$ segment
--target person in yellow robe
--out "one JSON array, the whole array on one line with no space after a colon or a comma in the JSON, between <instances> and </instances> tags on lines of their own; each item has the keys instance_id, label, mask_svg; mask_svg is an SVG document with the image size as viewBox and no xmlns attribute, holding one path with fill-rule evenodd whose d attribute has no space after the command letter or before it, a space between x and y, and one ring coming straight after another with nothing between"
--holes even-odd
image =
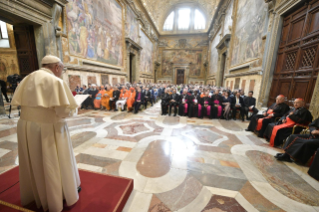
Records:
<instances>
[{"instance_id":1,"label":"person in yellow robe","mask_svg":"<svg viewBox=\"0 0 319 212\"><path fill-rule=\"evenodd\" d=\"M110 110L110 106L109 101L110 103L110 98L113 98L113 90L111 86L107 85L106 87L106 91L105 91L103 96L102 97L102 102L101 102L103 107L105 107L108 111Z\"/></svg>"},{"instance_id":2,"label":"person in yellow robe","mask_svg":"<svg viewBox=\"0 0 319 212\"><path fill-rule=\"evenodd\" d=\"M67 123L64 118L77 114L78 105L72 94L70 89L66 83L61 79L64 66L60 59L54 56L48 55L41 60L42 68L33 72L24 78L18 86L13 97L11 104L15 106L21 106L21 115L17 125L18 148L19 160L19 178L21 202L22 206L35 202L38 208L42 207L44 211L59 212L63 210L63 200L65 199L67 205L71 206L79 200L78 189L80 190L80 180Z\"/></svg>"},{"instance_id":3,"label":"person in yellow robe","mask_svg":"<svg viewBox=\"0 0 319 212\"><path fill-rule=\"evenodd\" d=\"M129 96L127 100L127 110L128 112L132 110L134 108L132 108L135 101L135 99L136 93L134 88L132 86L129 90Z\"/></svg>"},{"instance_id":4,"label":"person in yellow robe","mask_svg":"<svg viewBox=\"0 0 319 212\"><path fill-rule=\"evenodd\" d=\"M99 92L96 94L94 101L94 108L96 109L100 109L101 107L101 103L103 95L104 97L105 90L103 85L101 85L100 88Z\"/></svg>"}]
</instances>

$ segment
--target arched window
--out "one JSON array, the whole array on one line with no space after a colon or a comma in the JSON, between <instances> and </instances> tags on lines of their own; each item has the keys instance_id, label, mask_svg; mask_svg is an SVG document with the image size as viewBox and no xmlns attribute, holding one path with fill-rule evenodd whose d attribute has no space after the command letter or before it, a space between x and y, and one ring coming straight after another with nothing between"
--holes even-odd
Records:
<instances>
[{"instance_id":1,"label":"arched window","mask_svg":"<svg viewBox=\"0 0 319 212\"><path fill-rule=\"evenodd\" d=\"M169 31L173 30L174 20L175 15L174 11L172 12L171 12L169 16L167 18L164 24L163 30L165 31Z\"/></svg>"},{"instance_id":2,"label":"arched window","mask_svg":"<svg viewBox=\"0 0 319 212\"><path fill-rule=\"evenodd\" d=\"M8 36L7 26L5 22L0 21L0 48L10 48L10 46Z\"/></svg>"},{"instance_id":3,"label":"arched window","mask_svg":"<svg viewBox=\"0 0 319 212\"><path fill-rule=\"evenodd\" d=\"M164 23L163 27L163 31L176 31L174 30L180 31L191 30L189 31L196 30L202 30L206 28L206 20L204 14L197 8L199 7L180 5L182 6L175 7L175 8L167 17Z\"/></svg>"},{"instance_id":4,"label":"arched window","mask_svg":"<svg viewBox=\"0 0 319 212\"><path fill-rule=\"evenodd\" d=\"M189 8L180 8L178 11L178 29L181 30L185 30L189 29L190 21L190 17L191 9Z\"/></svg>"},{"instance_id":5,"label":"arched window","mask_svg":"<svg viewBox=\"0 0 319 212\"><path fill-rule=\"evenodd\" d=\"M194 25L194 29L196 30L200 30L205 29L206 23L205 19L202 13L197 9L195 11Z\"/></svg>"}]
</instances>

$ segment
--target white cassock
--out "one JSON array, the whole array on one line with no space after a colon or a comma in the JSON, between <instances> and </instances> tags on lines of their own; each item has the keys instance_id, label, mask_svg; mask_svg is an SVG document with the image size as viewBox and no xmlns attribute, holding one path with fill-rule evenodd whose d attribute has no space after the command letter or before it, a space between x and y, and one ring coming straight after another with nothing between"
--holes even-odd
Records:
<instances>
[{"instance_id":1,"label":"white cassock","mask_svg":"<svg viewBox=\"0 0 319 212\"><path fill-rule=\"evenodd\" d=\"M21 201L23 206L35 201L38 207L42 206L45 211L56 212L63 210L63 199L65 199L68 206L74 205L79 198L77 187L80 186L80 181L67 124L64 118L72 116L77 113L77 104L69 88L63 80L55 76L49 69L43 68L30 74L21 82L16 91L12 100L12 105L21 105L21 116L18 122L17 129L18 138L19 170Z\"/></svg>"}]
</instances>

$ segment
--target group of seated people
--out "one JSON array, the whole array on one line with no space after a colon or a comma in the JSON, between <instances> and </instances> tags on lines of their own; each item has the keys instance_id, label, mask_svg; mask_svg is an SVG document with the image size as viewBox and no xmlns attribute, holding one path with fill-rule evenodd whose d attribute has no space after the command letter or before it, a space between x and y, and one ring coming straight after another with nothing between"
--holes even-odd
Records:
<instances>
[{"instance_id":1,"label":"group of seated people","mask_svg":"<svg viewBox=\"0 0 319 212\"><path fill-rule=\"evenodd\" d=\"M90 96L83 102L81 109L86 109L90 109L89 108L97 110L98 109L111 111L112 110L117 111L121 108L121 111L125 111L137 113L139 110L141 105L144 105L145 109L146 109L149 102L152 106L154 104L157 98L158 94L158 90L156 86L145 85L139 84L130 84L122 85L120 84L112 86L110 85L101 86L97 86L94 84L89 84L87 88L84 84L82 88L78 85L74 92L75 92L75 95L80 94L86 94Z\"/></svg>"},{"instance_id":2,"label":"group of seated people","mask_svg":"<svg viewBox=\"0 0 319 212\"><path fill-rule=\"evenodd\" d=\"M292 159L298 163L305 164L312 158L313 161L308 172L311 176L318 180L319 180L319 154L314 155L319 149L319 117L313 121L313 117L309 110L304 107L305 103L303 99L299 98L294 100L294 107L290 108L285 102L285 97L282 95L278 95L275 103L271 105L268 109L261 114L257 114L253 115L246 131L249 131L257 133L258 137L266 138L272 147L278 147L283 146L284 153L279 153L274 156L277 160L281 161L292 162ZM300 134L305 127L309 129L310 134Z\"/></svg>"},{"instance_id":3,"label":"group of seated people","mask_svg":"<svg viewBox=\"0 0 319 212\"><path fill-rule=\"evenodd\" d=\"M178 116L184 116L202 118L206 117L210 119L219 118L229 120L232 118L236 120L238 110L241 116L242 121L244 121L246 117L249 121L248 113L256 114L259 112L256 108L256 99L252 97L253 95L253 91L249 92L248 96L245 96L243 90L235 90L232 92L228 89L212 86L181 86L171 85L167 86L164 84L161 99L162 115L172 115L172 109L174 109L174 116L176 116L178 111Z\"/></svg>"},{"instance_id":4,"label":"group of seated people","mask_svg":"<svg viewBox=\"0 0 319 212\"><path fill-rule=\"evenodd\" d=\"M299 98L295 99L293 108L290 108L285 102L285 98L282 94L276 98L276 102L270 106L267 110L260 114L256 107L256 100L253 96L253 91L250 91L246 97L242 90L235 90L232 92L228 89L207 85L177 85L155 84L149 84L133 83L135 84L117 85L113 86L109 85L99 87L93 84L82 88L78 86L75 90L76 94L87 94L90 96L82 103L82 108L86 109L90 107L95 109L118 110L119 108L123 111L138 113L142 104L146 109L149 102L152 106L157 100L161 99L161 107L162 115L174 115L203 118L220 118L228 120L232 118L236 120L237 112L239 112L242 122L247 118L250 122L246 131L256 132L259 137L266 138L272 147L277 146L283 146L285 153L280 153L274 156L277 160L291 162L291 158L304 164L313 156L319 147L319 118L312 122L313 117L309 111L304 107L304 100ZM319 180L319 156L315 156L308 173ZM310 135L298 135L307 125L310 130ZM252 115L248 116L249 111Z\"/></svg>"}]
</instances>

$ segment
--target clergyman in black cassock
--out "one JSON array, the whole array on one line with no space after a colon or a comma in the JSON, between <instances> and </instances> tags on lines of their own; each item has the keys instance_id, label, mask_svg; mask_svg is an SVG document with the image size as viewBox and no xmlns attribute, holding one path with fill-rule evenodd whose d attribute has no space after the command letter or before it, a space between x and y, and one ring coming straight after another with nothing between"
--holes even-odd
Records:
<instances>
[{"instance_id":1,"label":"clergyman in black cassock","mask_svg":"<svg viewBox=\"0 0 319 212\"><path fill-rule=\"evenodd\" d=\"M268 108L264 113L265 114L259 115L257 114L252 116L250 123L246 131L250 131L254 132L255 130L258 131L258 136L261 137L263 136L264 132L266 129L268 124L274 122L277 117L281 117L286 113L287 113L290 109L288 105L284 103L284 97L283 95L279 95L276 99L276 103L275 103Z\"/></svg>"},{"instance_id":2,"label":"clergyman in black cassock","mask_svg":"<svg viewBox=\"0 0 319 212\"><path fill-rule=\"evenodd\" d=\"M275 156L278 160L291 162L291 157L295 160L297 160L303 164L307 163L310 158L312 157L319 147L319 119L314 120L309 126L310 132L310 134L306 135L301 135L295 134L290 136L284 146L284 149L285 153L279 153Z\"/></svg>"},{"instance_id":3,"label":"clergyman in black cassock","mask_svg":"<svg viewBox=\"0 0 319 212\"><path fill-rule=\"evenodd\" d=\"M194 117L198 117L198 113L200 101L200 94L199 96L198 91L195 91L193 97L193 103L190 105L188 115L189 118Z\"/></svg>"},{"instance_id":4,"label":"clergyman in black cassock","mask_svg":"<svg viewBox=\"0 0 319 212\"><path fill-rule=\"evenodd\" d=\"M135 97L135 101L133 105L134 110L134 114L137 114L139 110L141 105L143 104L144 100L144 94L141 90L139 86L137 89L137 91Z\"/></svg>"},{"instance_id":5,"label":"clergyman in black cassock","mask_svg":"<svg viewBox=\"0 0 319 212\"><path fill-rule=\"evenodd\" d=\"M204 95L200 102L201 108L199 119L200 118L206 117L211 119L212 117L212 101L210 97L209 96L209 92L207 91Z\"/></svg>"},{"instance_id":6,"label":"clergyman in black cassock","mask_svg":"<svg viewBox=\"0 0 319 212\"><path fill-rule=\"evenodd\" d=\"M184 88L183 93L181 96L181 102L179 106L179 115L182 116L186 116L188 114L190 106L192 105L194 97L189 93L187 93L187 89L185 89Z\"/></svg>"},{"instance_id":7,"label":"clergyman in black cassock","mask_svg":"<svg viewBox=\"0 0 319 212\"><path fill-rule=\"evenodd\" d=\"M212 108L212 112L211 116L213 119L218 118L220 118L222 115L222 104L223 100L221 94L220 96L219 91L217 88L211 98Z\"/></svg>"},{"instance_id":8,"label":"clergyman in black cassock","mask_svg":"<svg viewBox=\"0 0 319 212\"><path fill-rule=\"evenodd\" d=\"M114 86L113 95L112 99L111 97L109 103L110 106L110 110L112 110L114 104L114 111L116 108L115 104L118 100L120 95L120 91L119 91L118 87Z\"/></svg>"},{"instance_id":9,"label":"clergyman in black cassock","mask_svg":"<svg viewBox=\"0 0 319 212\"><path fill-rule=\"evenodd\" d=\"M295 108L291 110L285 115L276 123L269 123L264 133L264 137L267 139L270 139L270 146L277 146L282 145L284 139L285 139L290 135L292 134L293 128L296 124L308 125L312 120L313 118L311 114L307 109L303 107L305 102L301 99L295 99L294 104ZM299 133L301 130L300 128L298 131L294 133Z\"/></svg>"},{"instance_id":10,"label":"clergyman in black cassock","mask_svg":"<svg viewBox=\"0 0 319 212\"><path fill-rule=\"evenodd\" d=\"M318 147L317 152L311 165L308 171L308 174L314 178L315 179L319 181L319 149Z\"/></svg>"},{"instance_id":11,"label":"clergyman in black cassock","mask_svg":"<svg viewBox=\"0 0 319 212\"><path fill-rule=\"evenodd\" d=\"M176 89L173 89L172 96L171 94L171 99L169 103L169 116L171 115L172 107L174 108L174 116L176 116L177 112L177 107L179 106L180 102L180 96L176 93Z\"/></svg>"}]
</instances>

